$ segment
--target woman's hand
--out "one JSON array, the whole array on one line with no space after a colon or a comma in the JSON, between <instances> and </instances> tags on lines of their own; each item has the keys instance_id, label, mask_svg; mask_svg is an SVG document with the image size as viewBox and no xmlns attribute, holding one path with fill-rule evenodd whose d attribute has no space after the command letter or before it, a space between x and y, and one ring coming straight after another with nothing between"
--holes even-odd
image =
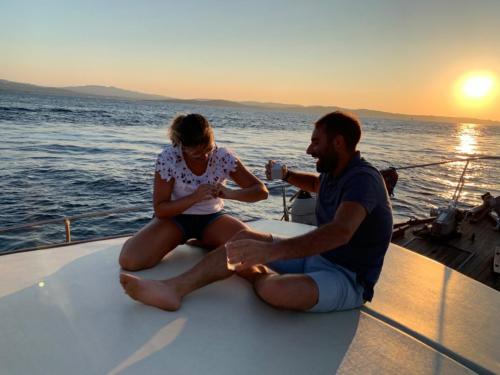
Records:
<instances>
[{"instance_id":1,"label":"woman's hand","mask_svg":"<svg viewBox=\"0 0 500 375\"><path fill-rule=\"evenodd\" d=\"M217 197L224 199L233 199L234 195L234 190L231 189L224 185L224 184L219 183L215 185L215 186L217 194Z\"/></svg>"},{"instance_id":2,"label":"woman's hand","mask_svg":"<svg viewBox=\"0 0 500 375\"><path fill-rule=\"evenodd\" d=\"M196 202L198 202L211 199L216 198L218 193L217 190L216 186L208 184L202 184L198 186L198 187L192 195Z\"/></svg>"}]
</instances>

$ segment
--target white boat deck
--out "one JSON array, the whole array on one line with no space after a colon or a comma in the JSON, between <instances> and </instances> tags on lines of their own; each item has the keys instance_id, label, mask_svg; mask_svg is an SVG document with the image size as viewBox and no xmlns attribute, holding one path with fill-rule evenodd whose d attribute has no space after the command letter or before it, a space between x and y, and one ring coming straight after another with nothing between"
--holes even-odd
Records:
<instances>
[{"instance_id":1,"label":"white boat deck","mask_svg":"<svg viewBox=\"0 0 500 375\"><path fill-rule=\"evenodd\" d=\"M279 311L266 305L255 296L249 284L236 276L201 289L186 297L180 311L170 313L134 302L124 294L118 281L119 269L117 258L124 238L4 256L0 257L0 374L330 374L334 373L353 374L379 373L388 374L437 374L500 373L500 327L497 320L500 303L499 293L440 265L396 246L391 246L373 302L362 309L336 313L314 314ZM182 245L170 254L156 268L138 273L149 278L163 278L175 275L190 267L203 256L203 250ZM251 224L255 228L283 235L299 234L312 228L304 225L262 220Z\"/></svg>"}]
</instances>

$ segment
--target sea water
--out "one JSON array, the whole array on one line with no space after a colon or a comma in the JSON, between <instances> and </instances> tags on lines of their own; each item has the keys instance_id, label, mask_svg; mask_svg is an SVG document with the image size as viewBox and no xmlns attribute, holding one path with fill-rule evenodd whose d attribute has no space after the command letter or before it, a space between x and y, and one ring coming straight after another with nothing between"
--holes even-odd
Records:
<instances>
[{"instance_id":1,"label":"sea water","mask_svg":"<svg viewBox=\"0 0 500 375\"><path fill-rule=\"evenodd\" d=\"M305 151L308 145L313 123L319 115L261 109L218 107L165 102L29 95L0 93L0 228L41 220L139 205L151 207L145 211L72 221L72 240L80 240L96 237L133 233L150 220L152 213L151 203L154 168L157 155L168 142L167 131L169 123L177 114L195 112L203 114L213 124L217 145L232 148L246 166L261 179L265 179L265 164L268 159L278 160L294 170L315 171L315 162ZM374 118L362 118L363 134L359 148L363 156L380 169L482 155L497 155L500 142L500 126L462 123L431 122ZM447 204L453 193L465 163L459 162L421 169L402 170L392 203L396 222L412 217L427 217L430 208ZM461 196L461 206L470 207L480 203L480 195L488 190L494 195L500 194L498 161L478 161L472 163L465 176L466 184ZM54 243L66 239L62 221L57 224L0 234L0 251ZM226 201L226 210L244 220L261 218L280 219L283 212L281 189L273 189L268 200L252 204ZM287 193L290 197L295 189L288 188Z\"/></svg>"}]
</instances>

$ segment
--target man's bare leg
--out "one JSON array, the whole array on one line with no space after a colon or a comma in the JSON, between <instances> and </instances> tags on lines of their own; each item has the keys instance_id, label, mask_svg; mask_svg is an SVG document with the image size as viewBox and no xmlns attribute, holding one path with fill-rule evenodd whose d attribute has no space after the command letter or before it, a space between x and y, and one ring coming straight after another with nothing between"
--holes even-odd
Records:
<instances>
[{"instance_id":1,"label":"man's bare leg","mask_svg":"<svg viewBox=\"0 0 500 375\"><path fill-rule=\"evenodd\" d=\"M265 302L276 308L289 310L306 311L316 305L319 297L319 291L315 282L308 276L304 274L279 274L268 267L264 265L257 265L243 271L238 272L238 275L246 279L252 284L256 294Z\"/></svg>"},{"instance_id":2,"label":"man's bare leg","mask_svg":"<svg viewBox=\"0 0 500 375\"><path fill-rule=\"evenodd\" d=\"M179 276L165 280L151 280L143 279L133 275L125 273L120 273L120 281L126 293L132 298L145 304L153 306L170 311L174 311L180 308L182 299L186 295L197 289L214 282L232 276L234 272L227 269L227 262L225 246L219 246L218 248L209 253L197 264L192 268ZM242 230L235 235L231 240L247 238L258 238L271 240L270 235L246 230Z\"/></svg>"},{"instance_id":3,"label":"man's bare leg","mask_svg":"<svg viewBox=\"0 0 500 375\"><path fill-rule=\"evenodd\" d=\"M122 272L120 276L120 281L126 293L132 298L145 304L153 306L170 311L174 311L180 308L182 299L186 295L193 291L213 282L224 279L232 275L234 272L227 269L226 264L226 256L225 247L221 246L207 255L196 265L186 272L176 277L165 280L152 280L142 279L136 276Z\"/></svg>"},{"instance_id":4,"label":"man's bare leg","mask_svg":"<svg viewBox=\"0 0 500 375\"><path fill-rule=\"evenodd\" d=\"M171 279L163 280L147 280L125 273L120 274L120 281L127 294L132 298L146 304L170 311L174 311L180 308L183 297L193 291L211 283L231 276L234 272L227 269L226 262L226 253L224 245L208 254L196 265L185 273ZM318 288L312 279L306 275L298 274L279 275L265 266L259 265L238 274L252 283L258 296L266 302L275 307L279 308L297 310L306 310L314 306L317 302L319 294ZM272 237L268 234L261 233L245 230L235 235L232 240L247 238L271 241Z\"/></svg>"},{"instance_id":5,"label":"man's bare leg","mask_svg":"<svg viewBox=\"0 0 500 375\"><path fill-rule=\"evenodd\" d=\"M253 284L256 294L264 301L274 307L281 309L301 311L309 310L317 304L319 297L319 290L314 280L305 274L270 274L258 277Z\"/></svg>"},{"instance_id":6,"label":"man's bare leg","mask_svg":"<svg viewBox=\"0 0 500 375\"><path fill-rule=\"evenodd\" d=\"M180 308L182 298L187 294L208 284L231 276L234 272L227 270L226 263L226 253L224 245L225 243L236 236L241 232L245 232L249 231L247 226L238 220L228 215L224 215L209 225L205 231L209 233L203 237L203 243L216 248L191 269L184 273L171 279L163 280L152 280L142 279L136 276L124 273L120 274L120 281L127 294L132 298L149 305L155 306L168 311L174 311Z\"/></svg>"},{"instance_id":7,"label":"man's bare leg","mask_svg":"<svg viewBox=\"0 0 500 375\"><path fill-rule=\"evenodd\" d=\"M302 274L279 274L265 265L256 265L246 270L238 272L238 275L246 279L252 284L256 294L265 302L276 308L282 309L302 311L308 310L317 304L319 297L319 290L315 282L308 275ZM272 241L272 237L266 234L251 232L243 232L238 234L239 239L247 238L268 241Z\"/></svg>"}]
</instances>

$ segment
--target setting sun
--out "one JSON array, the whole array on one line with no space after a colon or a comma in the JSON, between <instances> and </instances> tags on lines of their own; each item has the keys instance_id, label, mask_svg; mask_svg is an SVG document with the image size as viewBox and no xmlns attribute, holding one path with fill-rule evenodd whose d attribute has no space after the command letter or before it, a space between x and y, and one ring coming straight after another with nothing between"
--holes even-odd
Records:
<instances>
[{"instance_id":1,"label":"setting sun","mask_svg":"<svg viewBox=\"0 0 500 375\"><path fill-rule=\"evenodd\" d=\"M492 95L494 91L495 82L495 78L492 73L486 72L476 72L472 73L465 74L459 81L458 86L459 95L464 99L470 101L481 101L488 98Z\"/></svg>"},{"instance_id":2,"label":"setting sun","mask_svg":"<svg viewBox=\"0 0 500 375\"><path fill-rule=\"evenodd\" d=\"M463 75L456 81L455 90L456 103L462 110L469 111L471 116L476 116L489 110L494 102L497 95L497 80L494 74L488 71L472 71Z\"/></svg>"},{"instance_id":3,"label":"setting sun","mask_svg":"<svg viewBox=\"0 0 500 375\"><path fill-rule=\"evenodd\" d=\"M494 80L492 76L484 75L475 75L466 79L462 87L464 95L469 98L478 99L486 97L492 91Z\"/></svg>"}]
</instances>

